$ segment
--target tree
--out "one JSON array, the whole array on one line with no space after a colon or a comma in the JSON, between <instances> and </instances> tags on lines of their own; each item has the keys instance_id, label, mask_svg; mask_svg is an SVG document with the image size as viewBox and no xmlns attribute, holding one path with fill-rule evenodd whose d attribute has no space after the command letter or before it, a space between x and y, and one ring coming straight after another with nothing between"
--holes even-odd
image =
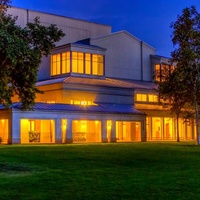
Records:
<instances>
[{"instance_id":1,"label":"tree","mask_svg":"<svg viewBox=\"0 0 200 200\"><path fill-rule=\"evenodd\" d=\"M200 144L199 117L199 111L198 106L200 102L200 15L194 6L190 6L192 7L183 9L182 14L177 16L177 21L171 24L171 28L173 28L172 36L172 40L175 50L171 53L172 61L176 63L177 71L182 75L180 80L186 89L185 94L184 92L184 97L189 104L193 106L195 113L196 122L197 144Z\"/></svg>"},{"instance_id":2,"label":"tree","mask_svg":"<svg viewBox=\"0 0 200 200\"><path fill-rule=\"evenodd\" d=\"M180 115L181 114L186 103L185 94L186 89L184 84L182 82L181 75L177 69L176 68L173 70L168 69L170 70L165 69L165 73L164 71L165 76L164 80L161 82L157 82L158 86L157 92L158 92L159 101L162 102L164 107L169 106L172 113L175 113L176 117L177 129L176 134L177 142L181 141L180 140L179 133L179 123L178 123Z\"/></svg>"},{"instance_id":3,"label":"tree","mask_svg":"<svg viewBox=\"0 0 200 200\"><path fill-rule=\"evenodd\" d=\"M51 25L47 27L42 25L41 24L38 17L34 19L34 22L28 22L26 26L22 28L16 24L17 17L14 17L6 13L8 7L11 2L10 0L0 0L0 102L7 107L12 104L11 98L17 93L19 100L22 104L22 109L30 109L34 102L37 92L42 92L37 89L35 85L37 80L37 74L39 66L41 62L42 56L48 56L50 52L55 46L55 42L59 41L65 34L54 25Z\"/></svg>"}]
</instances>

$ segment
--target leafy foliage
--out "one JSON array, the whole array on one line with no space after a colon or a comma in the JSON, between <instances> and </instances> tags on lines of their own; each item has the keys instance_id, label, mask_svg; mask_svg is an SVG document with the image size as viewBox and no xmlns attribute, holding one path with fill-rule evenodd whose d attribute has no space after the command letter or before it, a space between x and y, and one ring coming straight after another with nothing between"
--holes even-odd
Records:
<instances>
[{"instance_id":1,"label":"leafy foliage","mask_svg":"<svg viewBox=\"0 0 200 200\"><path fill-rule=\"evenodd\" d=\"M179 125L178 120L181 113L184 107L187 102L185 97L186 91L185 85L183 84L182 75L179 71L177 67L173 71L165 70L165 77L164 81L156 83L158 84L158 87L159 99L162 103L164 101L163 105L166 107L167 104L169 108L170 107L171 112L176 114L177 124L177 140L179 143Z\"/></svg>"},{"instance_id":2,"label":"leafy foliage","mask_svg":"<svg viewBox=\"0 0 200 200\"><path fill-rule=\"evenodd\" d=\"M174 29L173 34L172 42L176 48L172 53L172 61L177 63L177 67L182 75L182 79L183 83L187 86L188 97L188 101L193 104L195 98L199 99L200 91L200 81L199 83L200 77L200 15L194 6L190 8L185 8L181 16L179 16L176 22L171 24L171 27Z\"/></svg>"},{"instance_id":3,"label":"leafy foliage","mask_svg":"<svg viewBox=\"0 0 200 200\"><path fill-rule=\"evenodd\" d=\"M187 102L193 106L195 113L197 133L197 144L200 144L199 117L199 110L198 105L200 101L200 15L194 6L189 7L191 8L185 8L182 13L182 15L178 16L177 21L170 26L174 29L173 34L172 42L176 48L172 53L172 60L177 63L177 67L179 71L182 75L182 81L186 88L185 95Z\"/></svg>"},{"instance_id":4,"label":"leafy foliage","mask_svg":"<svg viewBox=\"0 0 200 200\"><path fill-rule=\"evenodd\" d=\"M195 112L197 132L197 138L198 144L200 143L199 138L199 133L198 129L199 125L199 116L198 105L200 102L200 15L194 6L189 7L182 10L182 15L178 15L177 21L171 24L171 28L173 28L172 36L172 40L175 50L171 54L172 59L171 60L172 63L176 63L176 67L174 71L170 73L164 82L159 84L158 88L160 97L162 99L164 98L170 100L171 106L171 110L175 112L178 117L181 112L181 109L186 105L192 105Z\"/></svg>"},{"instance_id":5,"label":"leafy foliage","mask_svg":"<svg viewBox=\"0 0 200 200\"><path fill-rule=\"evenodd\" d=\"M181 75L178 70L177 68L172 72L167 75L166 74L165 81L161 82L158 83L159 100L160 99L165 101L163 102L169 102L170 104L170 110L176 114L177 115L179 115L186 102L185 95L186 88L182 81Z\"/></svg>"},{"instance_id":6,"label":"leafy foliage","mask_svg":"<svg viewBox=\"0 0 200 200\"><path fill-rule=\"evenodd\" d=\"M0 9L0 103L3 103L7 108L12 103L11 99L14 94L17 94L22 105L23 109L30 109L34 102L35 96L36 98L36 93L40 92L35 86L37 79L37 74L39 66L41 62L42 56L49 56L51 49L55 47L55 42L59 41L65 34L55 26L57 25L51 25L48 27L43 26L40 22L38 17L34 19L34 22L28 22L25 28L16 25L17 18L7 14L6 10L8 6L9 0L5 0L0 2L2 2Z\"/></svg>"}]
</instances>

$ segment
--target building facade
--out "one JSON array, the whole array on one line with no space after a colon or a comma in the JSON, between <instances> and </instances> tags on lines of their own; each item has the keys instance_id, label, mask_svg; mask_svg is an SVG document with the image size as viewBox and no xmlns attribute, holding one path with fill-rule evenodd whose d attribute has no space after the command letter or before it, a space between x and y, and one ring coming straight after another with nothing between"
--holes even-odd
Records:
<instances>
[{"instance_id":1,"label":"building facade","mask_svg":"<svg viewBox=\"0 0 200 200\"><path fill-rule=\"evenodd\" d=\"M32 21L38 15L42 24L46 25L55 24L66 33L66 36L56 44L56 48L52 50L51 55L43 58L42 62L39 69L37 87L45 93L36 96L36 103L32 111L22 111L16 95L13 99L13 104L9 110L0 105L0 142L4 144L26 144L49 143L74 143L97 142L134 142L157 141L176 141L176 119L168 110L159 105L157 96L155 90L154 78L162 78L159 75L163 66L167 65L167 58L156 55L156 50L151 46L135 37L126 31L112 32L110 26L85 21L66 17L17 8L10 8L9 13L18 17L17 23L21 26L25 26L27 22ZM196 138L194 124L184 119L180 118L179 125L181 128L181 140L193 140Z\"/></svg>"}]
</instances>

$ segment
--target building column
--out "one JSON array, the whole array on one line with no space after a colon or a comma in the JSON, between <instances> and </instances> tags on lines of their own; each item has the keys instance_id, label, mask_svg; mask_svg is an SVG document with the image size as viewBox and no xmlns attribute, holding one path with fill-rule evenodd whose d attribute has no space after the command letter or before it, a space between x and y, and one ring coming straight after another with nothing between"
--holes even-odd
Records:
<instances>
[{"instance_id":1,"label":"building column","mask_svg":"<svg viewBox=\"0 0 200 200\"><path fill-rule=\"evenodd\" d=\"M20 134L20 118L14 118L16 119L12 119L12 126L11 124L12 128L12 144L20 144L21 143Z\"/></svg>"},{"instance_id":2,"label":"building column","mask_svg":"<svg viewBox=\"0 0 200 200\"><path fill-rule=\"evenodd\" d=\"M111 133L111 142L116 142L116 120L112 120Z\"/></svg>"},{"instance_id":3,"label":"building column","mask_svg":"<svg viewBox=\"0 0 200 200\"><path fill-rule=\"evenodd\" d=\"M67 123L66 136L66 143L73 143L72 132L72 119L67 119Z\"/></svg>"},{"instance_id":4,"label":"building column","mask_svg":"<svg viewBox=\"0 0 200 200\"><path fill-rule=\"evenodd\" d=\"M55 143L57 144L61 144L62 142L62 136L61 123L61 119L56 119L55 122Z\"/></svg>"},{"instance_id":5,"label":"building column","mask_svg":"<svg viewBox=\"0 0 200 200\"><path fill-rule=\"evenodd\" d=\"M146 142L146 119L145 119L141 121L141 142Z\"/></svg>"},{"instance_id":6,"label":"building column","mask_svg":"<svg viewBox=\"0 0 200 200\"><path fill-rule=\"evenodd\" d=\"M104 143L108 142L107 133L107 120L105 120L103 119L101 123L101 141Z\"/></svg>"}]
</instances>

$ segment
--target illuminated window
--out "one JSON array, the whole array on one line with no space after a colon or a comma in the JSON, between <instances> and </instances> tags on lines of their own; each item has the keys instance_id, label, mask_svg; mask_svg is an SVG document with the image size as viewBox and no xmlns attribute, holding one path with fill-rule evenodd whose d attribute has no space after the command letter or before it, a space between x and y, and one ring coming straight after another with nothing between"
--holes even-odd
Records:
<instances>
[{"instance_id":1,"label":"illuminated window","mask_svg":"<svg viewBox=\"0 0 200 200\"><path fill-rule=\"evenodd\" d=\"M61 62L59 61L61 61L60 56L60 54L56 54L52 56L52 69L51 73L52 75L56 75L61 74L60 67Z\"/></svg>"},{"instance_id":2,"label":"illuminated window","mask_svg":"<svg viewBox=\"0 0 200 200\"><path fill-rule=\"evenodd\" d=\"M166 76L173 71L175 67L171 65L167 64L156 64L154 68L154 72L155 80L159 82L160 82L164 81Z\"/></svg>"},{"instance_id":3,"label":"illuminated window","mask_svg":"<svg viewBox=\"0 0 200 200\"><path fill-rule=\"evenodd\" d=\"M69 73L70 71L70 52L64 52L66 53L62 53L62 74Z\"/></svg>"},{"instance_id":4,"label":"illuminated window","mask_svg":"<svg viewBox=\"0 0 200 200\"><path fill-rule=\"evenodd\" d=\"M174 138L173 129L174 129L173 126L173 119L171 118L164 118L164 139L173 139Z\"/></svg>"},{"instance_id":5,"label":"illuminated window","mask_svg":"<svg viewBox=\"0 0 200 200\"><path fill-rule=\"evenodd\" d=\"M84 54L82 53L76 52L72 52L72 72L75 73L81 73L85 72L83 71L84 67Z\"/></svg>"},{"instance_id":6,"label":"illuminated window","mask_svg":"<svg viewBox=\"0 0 200 200\"><path fill-rule=\"evenodd\" d=\"M35 120L29 120L28 123L29 123L28 127L28 131L35 131Z\"/></svg>"},{"instance_id":7,"label":"illuminated window","mask_svg":"<svg viewBox=\"0 0 200 200\"><path fill-rule=\"evenodd\" d=\"M160 82L161 80L161 66L157 64L156 66L155 64L155 69L154 73L155 77L155 80Z\"/></svg>"},{"instance_id":8,"label":"illuminated window","mask_svg":"<svg viewBox=\"0 0 200 200\"><path fill-rule=\"evenodd\" d=\"M7 144L8 142L8 127L9 129L8 123L8 119L0 119L0 143L2 143Z\"/></svg>"},{"instance_id":9,"label":"illuminated window","mask_svg":"<svg viewBox=\"0 0 200 200\"><path fill-rule=\"evenodd\" d=\"M82 120L80 121L81 123L80 131L82 132L86 132L87 130L87 121Z\"/></svg>"},{"instance_id":10,"label":"illuminated window","mask_svg":"<svg viewBox=\"0 0 200 200\"><path fill-rule=\"evenodd\" d=\"M87 74L91 74L91 54L85 54L85 73Z\"/></svg>"},{"instance_id":11,"label":"illuminated window","mask_svg":"<svg viewBox=\"0 0 200 200\"><path fill-rule=\"evenodd\" d=\"M147 102L147 95L145 94L136 94L136 101L140 101Z\"/></svg>"},{"instance_id":12,"label":"illuminated window","mask_svg":"<svg viewBox=\"0 0 200 200\"><path fill-rule=\"evenodd\" d=\"M78 143L87 142L100 142L101 140L101 121L97 120L93 121L83 120L72 120L72 132L73 142L80 142Z\"/></svg>"},{"instance_id":13,"label":"illuminated window","mask_svg":"<svg viewBox=\"0 0 200 200\"><path fill-rule=\"evenodd\" d=\"M91 105L95 105L92 101L86 100L71 100L71 104L76 105L81 105L86 106Z\"/></svg>"},{"instance_id":14,"label":"illuminated window","mask_svg":"<svg viewBox=\"0 0 200 200\"><path fill-rule=\"evenodd\" d=\"M45 103L54 104L57 102L53 100L47 100L45 101L40 101L41 103Z\"/></svg>"},{"instance_id":15,"label":"illuminated window","mask_svg":"<svg viewBox=\"0 0 200 200\"><path fill-rule=\"evenodd\" d=\"M148 95L148 101L151 102L158 102L158 96L156 95L150 95L152 94Z\"/></svg>"},{"instance_id":16,"label":"illuminated window","mask_svg":"<svg viewBox=\"0 0 200 200\"><path fill-rule=\"evenodd\" d=\"M67 51L69 52L64 52L59 54L55 54L51 56L51 74L52 76L69 73L71 72L74 73L86 74L99 75L104 75L104 56L96 54L92 54L79 52L73 52ZM70 70L70 65L73 68L71 69Z\"/></svg>"},{"instance_id":17,"label":"illuminated window","mask_svg":"<svg viewBox=\"0 0 200 200\"><path fill-rule=\"evenodd\" d=\"M55 102L57 101L52 101L48 100L50 101L46 101L46 103L53 104L57 103Z\"/></svg>"},{"instance_id":18,"label":"illuminated window","mask_svg":"<svg viewBox=\"0 0 200 200\"><path fill-rule=\"evenodd\" d=\"M92 74L95 75L103 75L103 56L99 55L94 55L96 54L92 55Z\"/></svg>"},{"instance_id":19,"label":"illuminated window","mask_svg":"<svg viewBox=\"0 0 200 200\"><path fill-rule=\"evenodd\" d=\"M123 141L127 142L134 141L141 141L141 124L140 122L130 121L116 121L116 135L117 141Z\"/></svg>"},{"instance_id":20,"label":"illuminated window","mask_svg":"<svg viewBox=\"0 0 200 200\"><path fill-rule=\"evenodd\" d=\"M158 102L158 96L153 94L136 94L136 101L145 102Z\"/></svg>"},{"instance_id":21,"label":"illuminated window","mask_svg":"<svg viewBox=\"0 0 200 200\"><path fill-rule=\"evenodd\" d=\"M161 118L153 117L152 118L152 140L161 140L162 138L163 133L162 135L163 131L162 133L161 123L162 125L161 121Z\"/></svg>"}]
</instances>

